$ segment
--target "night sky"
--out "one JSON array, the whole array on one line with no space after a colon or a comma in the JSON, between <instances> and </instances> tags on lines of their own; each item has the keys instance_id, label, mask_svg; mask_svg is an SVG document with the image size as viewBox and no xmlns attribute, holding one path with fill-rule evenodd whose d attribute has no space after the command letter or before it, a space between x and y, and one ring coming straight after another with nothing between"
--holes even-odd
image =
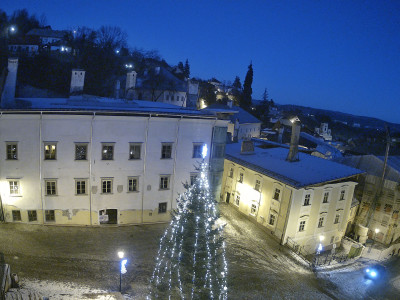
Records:
<instances>
[{"instance_id":1,"label":"night sky","mask_svg":"<svg viewBox=\"0 0 400 300\"><path fill-rule=\"evenodd\" d=\"M8 15L17 9L27 8L29 12L38 15L45 14L49 25L54 29L72 29L83 25L96 29L103 25L119 26L127 32L129 46L149 50L156 49L169 64L175 64L188 58L191 66L191 75L205 79L215 77L220 80L233 80L237 74L243 82L249 63L253 62L254 73L253 98L260 100L265 87L271 96L278 104L296 104L380 118L392 122L400 123L400 1L245 1L199 0L195 1L149 0L138 1L128 0L69 0L33 1L3 0L0 6Z\"/></svg>"}]
</instances>

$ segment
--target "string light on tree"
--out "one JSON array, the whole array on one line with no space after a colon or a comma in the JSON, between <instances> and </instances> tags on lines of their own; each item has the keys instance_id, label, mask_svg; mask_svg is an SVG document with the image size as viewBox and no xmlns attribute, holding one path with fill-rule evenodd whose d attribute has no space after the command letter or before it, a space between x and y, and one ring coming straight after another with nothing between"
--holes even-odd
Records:
<instances>
[{"instance_id":1,"label":"string light on tree","mask_svg":"<svg viewBox=\"0 0 400 300\"><path fill-rule=\"evenodd\" d=\"M171 222L161 239L155 267L151 280L151 290L148 299L227 299L227 263L225 255L225 243L223 239L223 226L217 223L219 216L216 202L211 193L208 178L208 166L205 160L207 153L207 144L202 149L203 160L199 168L201 176L198 176L192 186L186 185L186 192L177 198L177 208L173 214Z\"/></svg>"}]
</instances>

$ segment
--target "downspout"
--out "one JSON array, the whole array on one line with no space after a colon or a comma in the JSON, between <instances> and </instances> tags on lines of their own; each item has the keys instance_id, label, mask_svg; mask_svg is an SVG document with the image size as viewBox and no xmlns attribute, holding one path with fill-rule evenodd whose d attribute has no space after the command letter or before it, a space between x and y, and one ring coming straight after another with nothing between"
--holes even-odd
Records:
<instances>
[{"instance_id":1,"label":"downspout","mask_svg":"<svg viewBox=\"0 0 400 300\"><path fill-rule=\"evenodd\" d=\"M180 124L183 117L181 115L181 117L178 121L176 132L175 145L174 158L173 171L171 183L172 181L174 184L174 185L171 185L171 212L173 208L172 203L173 205L174 196L175 177L176 169L176 162L178 146L179 138L179 134Z\"/></svg>"},{"instance_id":2,"label":"downspout","mask_svg":"<svg viewBox=\"0 0 400 300\"><path fill-rule=\"evenodd\" d=\"M42 214L43 224L45 224L45 217L43 193L42 166L42 158L43 160L42 151L42 143L43 145L42 138L42 110L40 113L39 138L39 176L40 184L41 202Z\"/></svg>"},{"instance_id":3,"label":"downspout","mask_svg":"<svg viewBox=\"0 0 400 300\"><path fill-rule=\"evenodd\" d=\"M142 192L141 203L142 207L141 216L141 222L143 225L144 221L144 202L145 184L146 167L147 149L148 138L149 126L149 122L151 118L151 113L147 121L145 139L144 151L143 164L143 169L142 188Z\"/></svg>"},{"instance_id":4,"label":"downspout","mask_svg":"<svg viewBox=\"0 0 400 300\"><path fill-rule=\"evenodd\" d=\"M290 213L292 202L293 195L293 191L294 190L290 189L290 197L288 206L287 210L286 215L284 226L282 233L280 244L283 245L284 245L285 241L286 230L287 228L288 220ZM284 194L283 192L282 199L284 198L285 191L287 187L285 184ZM279 216L281 212L281 204L279 210Z\"/></svg>"},{"instance_id":5,"label":"downspout","mask_svg":"<svg viewBox=\"0 0 400 300\"><path fill-rule=\"evenodd\" d=\"M89 205L90 221L90 225L93 225L92 214L92 167L93 141L93 124L95 116L96 113L94 111L93 114L91 121L90 143L90 150L89 169Z\"/></svg>"}]
</instances>

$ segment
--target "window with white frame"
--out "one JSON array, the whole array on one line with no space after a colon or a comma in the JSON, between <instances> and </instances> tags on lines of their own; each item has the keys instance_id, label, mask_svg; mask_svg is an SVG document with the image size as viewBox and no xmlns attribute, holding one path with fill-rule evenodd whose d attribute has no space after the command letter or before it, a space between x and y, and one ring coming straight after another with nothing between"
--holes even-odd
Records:
<instances>
[{"instance_id":1,"label":"window with white frame","mask_svg":"<svg viewBox=\"0 0 400 300\"><path fill-rule=\"evenodd\" d=\"M239 206L240 202L240 195L236 195L235 204L237 206Z\"/></svg>"},{"instance_id":2,"label":"window with white frame","mask_svg":"<svg viewBox=\"0 0 400 300\"><path fill-rule=\"evenodd\" d=\"M324 226L324 216L321 216L319 219L318 224L318 228L320 228Z\"/></svg>"},{"instance_id":3,"label":"window with white frame","mask_svg":"<svg viewBox=\"0 0 400 300\"><path fill-rule=\"evenodd\" d=\"M13 221L21 221L21 214L20 210L12 210L12 213Z\"/></svg>"},{"instance_id":4,"label":"window with white frame","mask_svg":"<svg viewBox=\"0 0 400 300\"><path fill-rule=\"evenodd\" d=\"M234 171L233 167L231 167L229 173L229 177L232 178L233 178Z\"/></svg>"},{"instance_id":5,"label":"window with white frame","mask_svg":"<svg viewBox=\"0 0 400 300\"><path fill-rule=\"evenodd\" d=\"M339 201L340 200L345 200L345 190L341 190L340 195Z\"/></svg>"},{"instance_id":6,"label":"window with white frame","mask_svg":"<svg viewBox=\"0 0 400 300\"><path fill-rule=\"evenodd\" d=\"M192 158L202 158L202 156L203 144L201 143L194 143L193 145L193 149Z\"/></svg>"},{"instance_id":7,"label":"window with white frame","mask_svg":"<svg viewBox=\"0 0 400 300\"><path fill-rule=\"evenodd\" d=\"M132 160L137 160L141 158L141 143L130 143L129 146L129 159Z\"/></svg>"},{"instance_id":8,"label":"window with white frame","mask_svg":"<svg viewBox=\"0 0 400 300\"><path fill-rule=\"evenodd\" d=\"M102 187L102 194L112 194L113 186L113 179L111 178L103 178L101 179Z\"/></svg>"},{"instance_id":9,"label":"window with white frame","mask_svg":"<svg viewBox=\"0 0 400 300\"><path fill-rule=\"evenodd\" d=\"M273 199L279 201L280 197L281 190L277 188L275 188Z\"/></svg>"},{"instance_id":10,"label":"window with white frame","mask_svg":"<svg viewBox=\"0 0 400 300\"><path fill-rule=\"evenodd\" d=\"M172 156L172 143L162 143L161 152L161 159L170 159Z\"/></svg>"},{"instance_id":11,"label":"window with white frame","mask_svg":"<svg viewBox=\"0 0 400 300\"><path fill-rule=\"evenodd\" d=\"M239 174L239 178L238 182L243 183L244 176L243 172L240 172Z\"/></svg>"},{"instance_id":12,"label":"window with white frame","mask_svg":"<svg viewBox=\"0 0 400 300\"><path fill-rule=\"evenodd\" d=\"M88 144L86 143L76 143L75 146L75 160L87 160L87 156Z\"/></svg>"},{"instance_id":13,"label":"window with white frame","mask_svg":"<svg viewBox=\"0 0 400 300\"><path fill-rule=\"evenodd\" d=\"M7 160L16 160L18 159L18 155L17 151L18 147L17 148L17 143L12 142L8 142L6 145L6 156Z\"/></svg>"},{"instance_id":14,"label":"window with white frame","mask_svg":"<svg viewBox=\"0 0 400 300\"><path fill-rule=\"evenodd\" d=\"M19 195L20 193L20 188L19 181L17 180L11 180L9 181L10 195Z\"/></svg>"},{"instance_id":15,"label":"window with white frame","mask_svg":"<svg viewBox=\"0 0 400 300\"><path fill-rule=\"evenodd\" d=\"M57 143L53 142L45 142L44 147L44 159L47 160L56 160Z\"/></svg>"},{"instance_id":16,"label":"window with white frame","mask_svg":"<svg viewBox=\"0 0 400 300\"><path fill-rule=\"evenodd\" d=\"M75 191L76 195L86 195L87 193L87 180L85 179L75 179Z\"/></svg>"},{"instance_id":17,"label":"window with white frame","mask_svg":"<svg viewBox=\"0 0 400 300\"><path fill-rule=\"evenodd\" d=\"M261 187L261 181L258 179L256 179L255 185L254 189L257 191L260 191Z\"/></svg>"},{"instance_id":18,"label":"window with white frame","mask_svg":"<svg viewBox=\"0 0 400 300\"><path fill-rule=\"evenodd\" d=\"M310 205L311 194L306 194L304 200L304 206L306 206Z\"/></svg>"},{"instance_id":19,"label":"window with white frame","mask_svg":"<svg viewBox=\"0 0 400 300\"><path fill-rule=\"evenodd\" d=\"M276 218L277 217L273 214L270 214L269 223L269 225L274 226Z\"/></svg>"},{"instance_id":20,"label":"window with white frame","mask_svg":"<svg viewBox=\"0 0 400 300\"><path fill-rule=\"evenodd\" d=\"M257 205L256 204L252 204L251 207L250 215L251 213L251 215L255 215L257 212Z\"/></svg>"},{"instance_id":21,"label":"window with white frame","mask_svg":"<svg viewBox=\"0 0 400 300\"><path fill-rule=\"evenodd\" d=\"M329 199L329 193L327 190L325 193L324 191L323 202L324 203L328 203Z\"/></svg>"},{"instance_id":22,"label":"window with white frame","mask_svg":"<svg viewBox=\"0 0 400 300\"><path fill-rule=\"evenodd\" d=\"M45 180L45 192L47 196L53 196L57 195L57 181L55 180Z\"/></svg>"},{"instance_id":23,"label":"window with white frame","mask_svg":"<svg viewBox=\"0 0 400 300\"><path fill-rule=\"evenodd\" d=\"M301 232L305 230L306 221L304 220L302 221L300 221L299 226L299 232Z\"/></svg>"},{"instance_id":24,"label":"window with white frame","mask_svg":"<svg viewBox=\"0 0 400 300\"><path fill-rule=\"evenodd\" d=\"M334 222L334 224L338 224L340 221L340 214L336 214Z\"/></svg>"},{"instance_id":25,"label":"window with white frame","mask_svg":"<svg viewBox=\"0 0 400 300\"><path fill-rule=\"evenodd\" d=\"M138 190L138 177L128 177L128 192L137 192Z\"/></svg>"},{"instance_id":26,"label":"window with white frame","mask_svg":"<svg viewBox=\"0 0 400 300\"><path fill-rule=\"evenodd\" d=\"M162 190L168 190L170 187L170 176L168 175L162 175L160 176L160 180L159 189Z\"/></svg>"},{"instance_id":27,"label":"window with white frame","mask_svg":"<svg viewBox=\"0 0 400 300\"><path fill-rule=\"evenodd\" d=\"M114 143L102 143L102 160L113 160L114 158Z\"/></svg>"}]
</instances>

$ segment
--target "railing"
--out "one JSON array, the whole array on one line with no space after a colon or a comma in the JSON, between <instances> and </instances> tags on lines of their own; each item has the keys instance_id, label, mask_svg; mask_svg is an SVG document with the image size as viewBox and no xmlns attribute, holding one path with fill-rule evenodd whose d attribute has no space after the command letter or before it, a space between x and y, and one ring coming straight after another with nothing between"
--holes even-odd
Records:
<instances>
[{"instance_id":1,"label":"railing","mask_svg":"<svg viewBox=\"0 0 400 300\"><path fill-rule=\"evenodd\" d=\"M285 245L289 248L296 254L303 259L306 263L310 264L312 262L307 258L308 254L307 253L302 246L299 245L299 244L289 237L288 237Z\"/></svg>"}]
</instances>

